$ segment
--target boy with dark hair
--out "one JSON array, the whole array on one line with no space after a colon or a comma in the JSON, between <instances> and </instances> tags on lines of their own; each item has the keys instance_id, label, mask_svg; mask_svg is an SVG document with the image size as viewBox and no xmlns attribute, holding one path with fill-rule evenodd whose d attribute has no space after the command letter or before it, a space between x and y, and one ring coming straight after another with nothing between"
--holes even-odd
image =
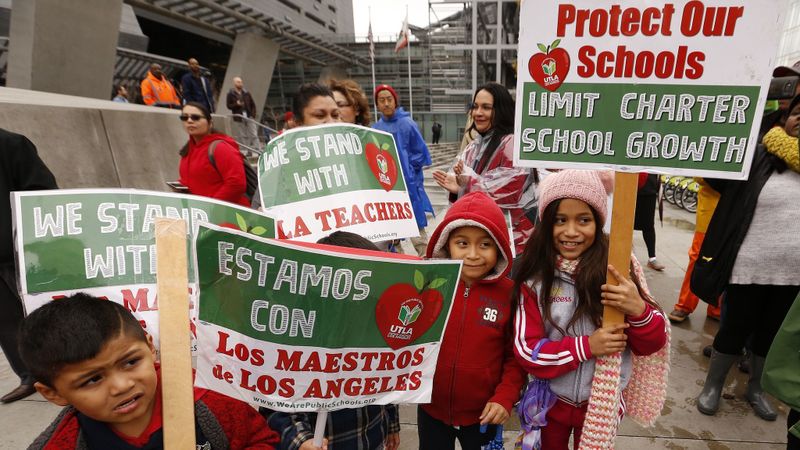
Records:
<instances>
[{"instance_id":1,"label":"boy with dark hair","mask_svg":"<svg viewBox=\"0 0 800 450\"><path fill-rule=\"evenodd\" d=\"M375 244L362 236L355 233L343 231L336 231L318 240L317 243L348 248L361 249L376 251L382 251Z\"/></svg>"},{"instance_id":2,"label":"boy with dark hair","mask_svg":"<svg viewBox=\"0 0 800 450\"><path fill-rule=\"evenodd\" d=\"M80 293L67 298L53 301L34 311L24 321L20 338L20 351L34 378L36 390L52 403L65 407L56 419L31 445L29 449L163 449L162 404L159 370L152 338L146 334L132 314L119 304ZM273 449L278 437L252 407L242 402L208 390L195 388L195 433L199 449Z\"/></svg>"},{"instance_id":3,"label":"boy with dark hair","mask_svg":"<svg viewBox=\"0 0 800 450\"><path fill-rule=\"evenodd\" d=\"M374 94L375 103L381 114L378 121L372 125L372 128L392 134L396 144L399 160L414 214L420 233L419 238L410 238L419 257L425 255L428 238L424 228L428 225L426 212L434 213L433 207L425 191L424 182L423 167L430 166L432 162L429 150L419 129L409 113L400 106L397 93L390 85L382 84L376 87Z\"/></svg>"}]
</instances>

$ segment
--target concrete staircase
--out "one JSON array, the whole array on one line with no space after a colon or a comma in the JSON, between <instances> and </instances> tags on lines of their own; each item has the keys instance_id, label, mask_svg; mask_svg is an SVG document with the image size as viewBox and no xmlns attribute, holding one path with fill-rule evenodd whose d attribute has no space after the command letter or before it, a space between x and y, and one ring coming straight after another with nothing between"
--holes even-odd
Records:
<instances>
[{"instance_id":1,"label":"concrete staircase","mask_svg":"<svg viewBox=\"0 0 800 450\"><path fill-rule=\"evenodd\" d=\"M460 142L449 142L451 143L428 144L428 147L431 154L432 165L424 170L424 188L432 204L438 218L442 211L449 207L448 192L440 187L435 181L432 176L433 170L448 170L453 163L459 152ZM429 225L429 231L434 231Z\"/></svg>"},{"instance_id":2,"label":"concrete staircase","mask_svg":"<svg viewBox=\"0 0 800 450\"><path fill-rule=\"evenodd\" d=\"M431 155L432 163L431 167L437 168L444 165L448 166L452 164L459 151L460 142L446 142L448 143L431 144L427 144Z\"/></svg>"}]
</instances>

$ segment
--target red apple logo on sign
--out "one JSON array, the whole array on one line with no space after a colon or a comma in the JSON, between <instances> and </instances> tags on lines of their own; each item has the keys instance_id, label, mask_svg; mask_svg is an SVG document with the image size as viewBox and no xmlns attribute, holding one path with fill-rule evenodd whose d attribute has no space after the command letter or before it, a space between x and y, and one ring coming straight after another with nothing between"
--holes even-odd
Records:
<instances>
[{"instance_id":1,"label":"red apple logo on sign","mask_svg":"<svg viewBox=\"0 0 800 450\"><path fill-rule=\"evenodd\" d=\"M426 284L423 274L417 270L414 275L414 284L400 283L395 284L386 289L380 296L375 311L376 323L386 343L394 350L410 345L426 332L431 327L438 317L442 309L443 299L442 294L436 289L444 285L448 281L443 278L436 278Z\"/></svg>"},{"instance_id":2,"label":"red apple logo on sign","mask_svg":"<svg viewBox=\"0 0 800 450\"><path fill-rule=\"evenodd\" d=\"M397 166L389 151L389 144L384 144L380 150L375 143L368 143L365 148L365 154L370 168L373 174L385 191L390 191L396 183L398 174Z\"/></svg>"},{"instance_id":3,"label":"red apple logo on sign","mask_svg":"<svg viewBox=\"0 0 800 450\"><path fill-rule=\"evenodd\" d=\"M546 47L542 43L537 45L541 52L533 55L530 59L528 65L528 69L531 76L537 84L550 91L554 91L558 89L568 74L570 63L569 55L566 50L557 47L561 39L556 39L551 45Z\"/></svg>"}]
</instances>

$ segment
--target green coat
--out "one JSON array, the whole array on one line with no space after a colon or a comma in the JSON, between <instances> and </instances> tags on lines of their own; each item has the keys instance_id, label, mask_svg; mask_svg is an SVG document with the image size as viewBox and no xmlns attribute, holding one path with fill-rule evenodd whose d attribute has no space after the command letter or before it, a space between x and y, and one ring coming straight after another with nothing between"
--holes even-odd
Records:
<instances>
[{"instance_id":1,"label":"green coat","mask_svg":"<svg viewBox=\"0 0 800 450\"><path fill-rule=\"evenodd\" d=\"M761 382L763 389L795 410L800 410L800 294L795 300L773 341L767 356ZM796 436L800 438L800 421L791 427L789 431Z\"/></svg>"}]
</instances>

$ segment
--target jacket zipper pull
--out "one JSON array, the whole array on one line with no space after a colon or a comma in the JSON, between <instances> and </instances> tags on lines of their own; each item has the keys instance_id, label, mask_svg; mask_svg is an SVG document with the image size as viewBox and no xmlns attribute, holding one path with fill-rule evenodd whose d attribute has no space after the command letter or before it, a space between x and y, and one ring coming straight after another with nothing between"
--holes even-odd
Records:
<instances>
[{"instance_id":1,"label":"jacket zipper pull","mask_svg":"<svg viewBox=\"0 0 800 450\"><path fill-rule=\"evenodd\" d=\"M470 287L465 287L464 296L464 298L467 298L469 295Z\"/></svg>"}]
</instances>

